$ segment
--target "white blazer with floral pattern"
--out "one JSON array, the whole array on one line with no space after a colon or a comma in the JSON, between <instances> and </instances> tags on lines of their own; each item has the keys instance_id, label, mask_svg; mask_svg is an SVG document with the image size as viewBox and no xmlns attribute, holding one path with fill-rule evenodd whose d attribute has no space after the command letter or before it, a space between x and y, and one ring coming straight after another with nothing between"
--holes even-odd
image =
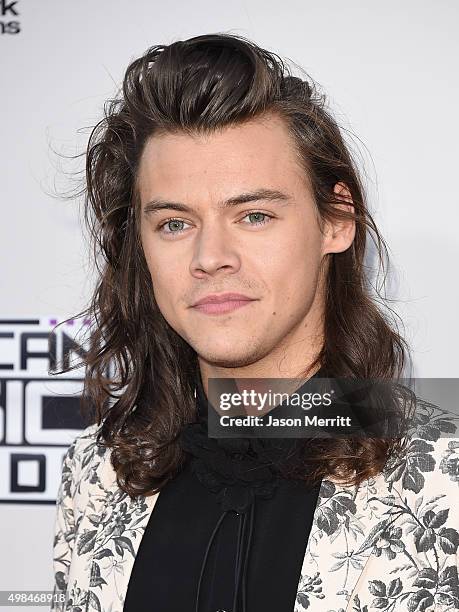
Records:
<instances>
[{"instance_id":1,"label":"white blazer with floral pattern","mask_svg":"<svg viewBox=\"0 0 459 612\"><path fill-rule=\"evenodd\" d=\"M344 486L331 479L323 479L303 562L294 610L277 612L366 612L373 610L392 612L442 612L459 609L458 551L459 539L459 438L456 434L457 427L444 410L429 404L408 437L407 451L403 459L388 462L383 472L357 486ZM151 513L160 494L132 499L117 486L115 473L110 461L110 451L96 444L97 425L91 425L79 434L65 454L57 501L53 560L55 581L54 588L55 596L66 601L53 603L51 609L78 612L122 612L130 576L138 548Z\"/></svg>"}]
</instances>

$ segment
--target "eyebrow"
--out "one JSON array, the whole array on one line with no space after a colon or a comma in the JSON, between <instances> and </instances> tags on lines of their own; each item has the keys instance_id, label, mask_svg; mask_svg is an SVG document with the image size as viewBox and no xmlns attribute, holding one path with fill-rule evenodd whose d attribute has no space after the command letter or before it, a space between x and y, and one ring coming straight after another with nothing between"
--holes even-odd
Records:
<instances>
[{"instance_id":1,"label":"eyebrow","mask_svg":"<svg viewBox=\"0 0 459 612\"><path fill-rule=\"evenodd\" d=\"M276 202L282 202L285 206L292 197L280 190L263 189L259 189L254 191L245 192L227 199L219 203L219 207L224 209L251 202L265 200ZM148 215L153 214L162 210L174 210L184 212L193 212L192 208L182 203L178 202L169 201L159 198L155 198L143 206L143 214Z\"/></svg>"}]
</instances>

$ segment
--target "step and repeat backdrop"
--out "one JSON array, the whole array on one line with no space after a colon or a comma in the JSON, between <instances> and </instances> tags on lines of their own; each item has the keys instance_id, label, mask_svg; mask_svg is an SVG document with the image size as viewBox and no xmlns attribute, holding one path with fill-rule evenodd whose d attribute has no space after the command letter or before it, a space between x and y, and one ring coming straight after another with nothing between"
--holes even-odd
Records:
<instances>
[{"instance_id":1,"label":"step and repeat backdrop","mask_svg":"<svg viewBox=\"0 0 459 612\"><path fill-rule=\"evenodd\" d=\"M412 348L415 377L458 377L457 276L459 204L456 187L459 88L457 72L459 4L447 1L392 0L370 3L360 0L320 2L288 0L280 5L259 0L236 0L225 3L141 0L78 0L0 0L1 163L0 284L0 591L52 589L52 546L56 496L64 451L85 424L78 405L84 382L81 368L59 376L49 372L68 355L77 358L83 349L77 335L89 322L72 318L87 306L94 282L88 245L83 232L78 200L66 197L81 185L85 145L91 129L101 117L104 101L116 95L127 65L150 46L211 32L240 33L305 68L323 88L347 139L351 138L363 171L373 215L389 247L392 266L386 284L386 296L403 323L403 332ZM370 248L368 266L374 265Z\"/></svg>"}]
</instances>

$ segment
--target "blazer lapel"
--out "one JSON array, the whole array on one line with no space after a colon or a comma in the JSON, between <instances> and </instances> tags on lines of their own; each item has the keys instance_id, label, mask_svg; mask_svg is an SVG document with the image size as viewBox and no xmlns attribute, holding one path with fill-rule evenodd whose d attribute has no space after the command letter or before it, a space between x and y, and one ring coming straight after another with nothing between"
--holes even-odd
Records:
<instances>
[{"instance_id":1,"label":"blazer lapel","mask_svg":"<svg viewBox=\"0 0 459 612\"><path fill-rule=\"evenodd\" d=\"M90 587L93 593L91 597L95 605L95 609L99 611L96 596L100 604L100 610L114 612L122 612L130 575L141 539L159 494L132 500L123 493L118 491L113 493L112 504L107 509L98 528L91 571L91 578Z\"/></svg>"},{"instance_id":2,"label":"blazer lapel","mask_svg":"<svg viewBox=\"0 0 459 612\"><path fill-rule=\"evenodd\" d=\"M94 507L92 517L95 528L90 561L90 577L85 611L108 612L122 612L129 580L139 545L151 514L158 498L159 492L153 495L131 498L118 487L115 474L109 458L104 463L99 486L104 489L102 507Z\"/></svg>"},{"instance_id":3,"label":"blazer lapel","mask_svg":"<svg viewBox=\"0 0 459 612\"><path fill-rule=\"evenodd\" d=\"M331 604L338 611L350 610L353 595L358 591L359 580L363 575L374 546L392 520L392 507L378 502L378 500L392 497L382 472L378 477L365 480L360 486L340 485L337 480L326 479L322 481L312 526L302 566L294 612L302 612L310 608L317 612L330 610Z\"/></svg>"}]
</instances>

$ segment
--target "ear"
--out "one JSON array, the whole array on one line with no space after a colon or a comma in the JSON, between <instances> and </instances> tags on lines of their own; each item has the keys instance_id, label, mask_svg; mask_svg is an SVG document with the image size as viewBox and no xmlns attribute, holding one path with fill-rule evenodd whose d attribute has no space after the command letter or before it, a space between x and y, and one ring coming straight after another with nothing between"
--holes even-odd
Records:
<instances>
[{"instance_id":1,"label":"ear","mask_svg":"<svg viewBox=\"0 0 459 612\"><path fill-rule=\"evenodd\" d=\"M353 241L355 236L355 220L342 219L340 220L326 220L325 223L322 254L343 252L349 248ZM334 192L339 198L348 203L338 204L334 204L335 207L354 213L355 211L351 194L346 185L341 182L337 182L334 187Z\"/></svg>"}]
</instances>

